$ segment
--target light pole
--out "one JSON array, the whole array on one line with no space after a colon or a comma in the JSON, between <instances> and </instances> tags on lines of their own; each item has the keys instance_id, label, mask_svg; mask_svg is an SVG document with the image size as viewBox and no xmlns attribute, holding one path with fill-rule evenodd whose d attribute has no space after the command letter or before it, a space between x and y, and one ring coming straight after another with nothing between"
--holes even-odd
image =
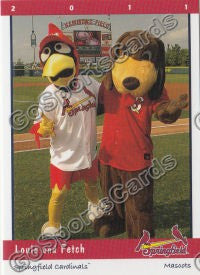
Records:
<instances>
[{"instance_id":1,"label":"light pole","mask_svg":"<svg viewBox=\"0 0 200 275\"><path fill-rule=\"evenodd\" d=\"M35 67L35 49L37 44L36 43L36 35L34 31L33 16L32 17L32 26L31 41L31 46L33 49L33 67Z\"/></svg>"}]
</instances>

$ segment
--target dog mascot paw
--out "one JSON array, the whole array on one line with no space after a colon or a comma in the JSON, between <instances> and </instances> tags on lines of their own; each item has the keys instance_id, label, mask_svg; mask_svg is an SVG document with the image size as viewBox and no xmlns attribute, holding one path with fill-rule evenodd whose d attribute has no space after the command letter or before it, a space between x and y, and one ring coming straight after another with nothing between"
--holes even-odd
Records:
<instances>
[{"instance_id":1,"label":"dog mascot paw","mask_svg":"<svg viewBox=\"0 0 200 275\"><path fill-rule=\"evenodd\" d=\"M50 84L40 96L38 116L30 132L34 134L39 147L40 144L40 137L50 137L51 144L50 151L51 156L50 171L50 176L52 193L49 204L48 211L49 220L42 226L42 233L48 234L57 235L61 225L62 210L72 183L83 180L85 188L85 194L88 201L88 218L92 220L101 214L101 210L98 206L99 201L97 184L98 170L96 155L96 116L98 105L98 93L100 84L92 78L88 77L86 82L83 75L79 75L79 57L73 42L66 36L54 24L49 24L49 34L41 41L39 55L43 69L43 76L48 78Z\"/></svg>"},{"instance_id":2,"label":"dog mascot paw","mask_svg":"<svg viewBox=\"0 0 200 275\"><path fill-rule=\"evenodd\" d=\"M112 50L114 62L112 69L105 76L101 85L99 97L105 111L103 134L99 155L100 163L100 181L104 197L107 197L113 204L112 210L99 219L95 221L95 230L102 237L106 237L126 231L129 238L141 238L144 229L148 231L154 236L153 219L153 179L148 172L151 168L153 155L153 147L151 137L151 121L153 113L162 122L167 124L175 122L180 116L182 109L187 107L187 95L181 95L177 100L170 100L164 86L165 80L165 54L164 45L162 41L146 32L140 31L126 32L118 39L117 43Z\"/></svg>"}]
</instances>

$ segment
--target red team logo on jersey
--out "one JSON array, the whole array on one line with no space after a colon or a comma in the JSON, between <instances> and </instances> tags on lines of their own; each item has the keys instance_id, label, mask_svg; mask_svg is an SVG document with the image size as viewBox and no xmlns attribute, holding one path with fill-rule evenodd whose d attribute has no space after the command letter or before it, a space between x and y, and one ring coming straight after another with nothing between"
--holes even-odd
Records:
<instances>
[{"instance_id":1,"label":"red team logo on jersey","mask_svg":"<svg viewBox=\"0 0 200 275\"><path fill-rule=\"evenodd\" d=\"M66 107L67 108L72 107L72 105L70 105L70 102L68 98L66 99L64 99L63 107L62 112L62 116L66 115L65 114Z\"/></svg>"},{"instance_id":2,"label":"red team logo on jersey","mask_svg":"<svg viewBox=\"0 0 200 275\"><path fill-rule=\"evenodd\" d=\"M77 114L78 112L83 111L88 111L92 108L96 108L96 99L95 95L85 87L84 86L84 91L87 96L73 104L70 104L70 100L68 99L64 99L62 114L63 117L66 114L64 113L68 113L69 116L73 116ZM89 102L85 105L82 105L82 103L86 102L87 101ZM93 101L92 103L91 100L89 100L93 98L95 99L94 103Z\"/></svg>"},{"instance_id":3,"label":"red team logo on jersey","mask_svg":"<svg viewBox=\"0 0 200 275\"><path fill-rule=\"evenodd\" d=\"M132 111L138 113L139 113L142 107L142 105L144 101L143 97L138 97L137 96L136 101L132 106L130 106Z\"/></svg>"},{"instance_id":4,"label":"red team logo on jersey","mask_svg":"<svg viewBox=\"0 0 200 275\"><path fill-rule=\"evenodd\" d=\"M96 108L96 102L92 102L88 99L91 99L91 96L88 96L77 102L72 105L70 103L69 99L65 99L63 106L62 115L63 117L65 114L67 112L70 117L76 115L78 112L83 111L88 111L92 108ZM85 102L87 101L89 102L85 105L82 105L83 102Z\"/></svg>"}]
</instances>

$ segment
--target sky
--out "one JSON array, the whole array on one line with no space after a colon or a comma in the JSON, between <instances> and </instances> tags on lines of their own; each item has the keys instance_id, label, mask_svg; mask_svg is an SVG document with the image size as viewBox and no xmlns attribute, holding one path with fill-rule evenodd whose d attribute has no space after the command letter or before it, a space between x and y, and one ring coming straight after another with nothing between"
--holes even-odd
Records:
<instances>
[{"instance_id":1,"label":"sky","mask_svg":"<svg viewBox=\"0 0 200 275\"><path fill-rule=\"evenodd\" d=\"M53 23L59 27L60 27L61 23L75 19L97 19L112 23L111 24L112 28L112 42L114 46L114 44L120 35L127 31L132 31L137 29L144 30L148 30L154 23L156 19L158 25L158 19L160 23L163 27L163 19L166 15L150 14L152 15L87 15L83 15L73 16L69 15L63 16L33 16L34 28L37 37L36 60L38 63L39 59L38 55L39 45L40 41L47 35L48 29L48 24ZM13 59L15 63L19 58L24 62L27 63L33 61L33 50L30 45L30 37L32 30L32 16L17 16L13 18ZM175 28L171 30L167 30L165 34L161 38L167 47L167 44L179 44L183 48L188 48L188 19L187 15L179 15L175 14L173 18L177 18L178 24ZM89 30L105 30L94 26L89 26ZM71 30L80 30L84 28L83 26L76 26L75 28L71 28Z\"/></svg>"}]
</instances>

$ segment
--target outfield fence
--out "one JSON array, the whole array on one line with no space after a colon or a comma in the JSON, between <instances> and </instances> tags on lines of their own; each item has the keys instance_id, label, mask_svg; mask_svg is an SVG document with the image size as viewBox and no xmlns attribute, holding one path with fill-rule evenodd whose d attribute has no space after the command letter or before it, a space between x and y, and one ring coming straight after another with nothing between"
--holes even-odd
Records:
<instances>
[{"instance_id":1,"label":"outfield fence","mask_svg":"<svg viewBox=\"0 0 200 275\"><path fill-rule=\"evenodd\" d=\"M169 74L189 74L189 67L180 67L176 66L178 67L167 67L165 68L165 72Z\"/></svg>"},{"instance_id":2,"label":"outfield fence","mask_svg":"<svg viewBox=\"0 0 200 275\"><path fill-rule=\"evenodd\" d=\"M13 76L41 76L42 74L42 69L40 67L34 68L29 68L25 66L25 68L16 69L13 69ZM189 67L181 67L175 66L177 67L165 67L165 72L169 74L189 74ZM96 72L96 69L90 69L89 75L90 74L92 74L92 71ZM80 72L81 72L85 70L84 68L80 68Z\"/></svg>"}]
</instances>

